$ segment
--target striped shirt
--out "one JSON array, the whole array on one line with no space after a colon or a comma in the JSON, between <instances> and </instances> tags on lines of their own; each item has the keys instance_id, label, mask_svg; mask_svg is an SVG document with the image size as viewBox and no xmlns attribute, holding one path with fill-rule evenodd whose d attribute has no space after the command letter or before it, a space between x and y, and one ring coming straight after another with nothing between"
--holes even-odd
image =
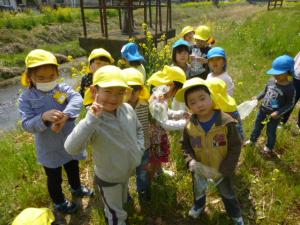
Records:
<instances>
[{"instance_id":1,"label":"striped shirt","mask_svg":"<svg viewBox=\"0 0 300 225\"><path fill-rule=\"evenodd\" d=\"M149 132L150 126L150 113L148 104L146 101L142 101L140 100L137 104L135 108L135 111L140 122L142 126L144 135L144 140L145 150L150 148L150 136Z\"/></svg>"}]
</instances>

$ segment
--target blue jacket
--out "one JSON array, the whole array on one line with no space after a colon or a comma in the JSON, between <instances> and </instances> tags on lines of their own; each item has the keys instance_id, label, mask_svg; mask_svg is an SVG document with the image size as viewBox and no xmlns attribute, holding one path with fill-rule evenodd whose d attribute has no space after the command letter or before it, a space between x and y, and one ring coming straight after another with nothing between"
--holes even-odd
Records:
<instances>
[{"instance_id":1,"label":"blue jacket","mask_svg":"<svg viewBox=\"0 0 300 225\"><path fill-rule=\"evenodd\" d=\"M22 127L27 131L35 135L36 148L38 161L44 166L50 168L57 168L74 159L78 160L86 158L86 151L76 156L72 156L67 153L64 148L64 142L75 126L75 118L79 116L82 106L82 97L69 86L65 84L60 84L53 90L46 93L40 91L33 87L25 90L19 98L19 112L21 113L22 123ZM51 124L44 123L42 119L42 113L53 109L60 110L70 117L70 118L60 132L56 133L51 130ZM66 102L59 104L53 96L58 92L66 94Z\"/></svg>"}]
</instances>

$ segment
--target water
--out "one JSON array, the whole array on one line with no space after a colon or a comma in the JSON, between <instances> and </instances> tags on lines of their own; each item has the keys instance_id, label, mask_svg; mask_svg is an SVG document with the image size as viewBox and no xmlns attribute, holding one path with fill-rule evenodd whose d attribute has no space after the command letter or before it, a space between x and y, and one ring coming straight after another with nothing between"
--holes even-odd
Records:
<instances>
[{"instance_id":1,"label":"water","mask_svg":"<svg viewBox=\"0 0 300 225\"><path fill-rule=\"evenodd\" d=\"M0 88L0 131L7 131L17 127L17 122L21 120L20 115L17 108L17 100L19 96L20 91L23 87L19 84L15 84L17 85L7 86L9 87ZM77 86L78 84L78 80L70 77L71 72L70 69L72 67L78 65L82 62L86 60L86 59L87 58L84 57L76 59L74 61L67 63L63 64L59 67L60 75L65 78L64 82L73 87Z\"/></svg>"}]
</instances>

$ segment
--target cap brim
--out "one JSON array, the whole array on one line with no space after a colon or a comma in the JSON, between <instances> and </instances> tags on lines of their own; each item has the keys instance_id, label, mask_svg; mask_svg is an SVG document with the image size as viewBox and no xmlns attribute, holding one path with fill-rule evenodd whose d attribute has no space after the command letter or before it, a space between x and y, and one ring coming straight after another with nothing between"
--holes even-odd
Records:
<instances>
[{"instance_id":1,"label":"cap brim","mask_svg":"<svg viewBox=\"0 0 300 225\"><path fill-rule=\"evenodd\" d=\"M96 85L102 88L113 87L121 87L128 88L128 86L125 82L119 81L109 81L111 82L107 82L101 83L101 82L93 84Z\"/></svg>"},{"instance_id":2,"label":"cap brim","mask_svg":"<svg viewBox=\"0 0 300 225\"><path fill-rule=\"evenodd\" d=\"M132 55L128 54L127 56L127 60L130 62L131 61L145 61L144 57L140 55Z\"/></svg>"},{"instance_id":3,"label":"cap brim","mask_svg":"<svg viewBox=\"0 0 300 225\"><path fill-rule=\"evenodd\" d=\"M209 59L219 57L225 58L224 55L219 54L216 54L209 56L208 60Z\"/></svg>"},{"instance_id":4,"label":"cap brim","mask_svg":"<svg viewBox=\"0 0 300 225\"><path fill-rule=\"evenodd\" d=\"M175 99L180 102L184 102L183 103L185 102L184 96L186 91L191 88L195 86L207 86L204 84L193 84L195 85L191 85L185 88L183 88L179 90L178 91L175 96Z\"/></svg>"},{"instance_id":5,"label":"cap brim","mask_svg":"<svg viewBox=\"0 0 300 225\"><path fill-rule=\"evenodd\" d=\"M128 84L126 85L138 86L142 86L140 83L132 81L130 81L126 83Z\"/></svg>"},{"instance_id":6,"label":"cap brim","mask_svg":"<svg viewBox=\"0 0 300 225\"><path fill-rule=\"evenodd\" d=\"M279 75L287 73L287 71L273 69L273 68L269 70L268 69L267 74L272 75Z\"/></svg>"},{"instance_id":7,"label":"cap brim","mask_svg":"<svg viewBox=\"0 0 300 225\"><path fill-rule=\"evenodd\" d=\"M32 68L44 65L52 65L59 66L59 64L57 63L50 62L44 61L42 62L36 63L32 65L31 65L27 68Z\"/></svg>"},{"instance_id":8,"label":"cap brim","mask_svg":"<svg viewBox=\"0 0 300 225\"><path fill-rule=\"evenodd\" d=\"M213 94L214 96L215 101L215 105L216 105L218 109L220 109L225 112L233 112L237 110L237 105L235 100L230 95L226 95L226 97L220 94Z\"/></svg>"},{"instance_id":9,"label":"cap brim","mask_svg":"<svg viewBox=\"0 0 300 225\"><path fill-rule=\"evenodd\" d=\"M207 39L204 39L204 38L195 34L194 37L194 39L205 41L206 41L210 38Z\"/></svg>"}]
</instances>

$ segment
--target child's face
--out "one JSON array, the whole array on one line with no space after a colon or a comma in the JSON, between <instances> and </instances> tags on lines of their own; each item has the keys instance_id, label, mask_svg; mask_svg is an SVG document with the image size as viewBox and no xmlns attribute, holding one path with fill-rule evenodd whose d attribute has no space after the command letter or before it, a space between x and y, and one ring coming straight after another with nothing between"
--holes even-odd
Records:
<instances>
[{"instance_id":1,"label":"child's face","mask_svg":"<svg viewBox=\"0 0 300 225\"><path fill-rule=\"evenodd\" d=\"M102 61L102 60L95 58L97 59L94 59L92 63L90 65L91 72L94 73L100 68L107 65L109 65L111 64L105 61Z\"/></svg>"},{"instance_id":2,"label":"child's face","mask_svg":"<svg viewBox=\"0 0 300 225\"><path fill-rule=\"evenodd\" d=\"M188 42L192 42L193 40L194 32L192 31L184 35L184 40Z\"/></svg>"},{"instance_id":3,"label":"child's face","mask_svg":"<svg viewBox=\"0 0 300 225\"><path fill-rule=\"evenodd\" d=\"M213 103L211 98L209 94L203 90L197 90L187 95L187 98L186 99L188 108L189 108L192 113L197 115L199 117L207 117L213 114Z\"/></svg>"},{"instance_id":4,"label":"child's face","mask_svg":"<svg viewBox=\"0 0 300 225\"><path fill-rule=\"evenodd\" d=\"M282 75L278 75L274 76L277 82L279 83L283 83L288 81L288 74L280 74Z\"/></svg>"},{"instance_id":5,"label":"child's face","mask_svg":"<svg viewBox=\"0 0 300 225\"><path fill-rule=\"evenodd\" d=\"M206 47L208 45L207 41L196 39L195 40L197 47L202 48Z\"/></svg>"},{"instance_id":6,"label":"child's face","mask_svg":"<svg viewBox=\"0 0 300 225\"><path fill-rule=\"evenodd\" d=\"M36 67L32 73L31 75L30 73L30 78L33 84L40 83L48 83L53 81L57 79L59 75L58 74L57 69L55 66L51 65L45 65L37 67Z\"/></svg>"},{"instance_id":7,"label":"child's face","mask_svg":"<svg viewBox=\"0 0 300 225\"><path fill-rule=\"evenodd\" d=\"M137 86L132 86L132 89L130 98L128 99L128 103L132 105L133 105L138 101L141 90L140 88L137 88Z\"/></svg>"},{"instance_id":8,"label":"child's face","mask_svg":"<svg viewBox=\"0 0 300 225\"><path fill-rule=\"evenodd\" d=\"M187 51L183 50L181 52L177 51L176 54L176 61L178 65L184 65L188 63L188 61L189 53Z\"/></svg>"},{"instance_id":9,"label":"child's face","mask_svg":"<svg viewBox=\"0 0 300 225\"><path fill-rule=\"evenodd\" d=\"M216 57L209 59L208 64L210 68L213 72L214 74L218 75L224 72L225 64L226 63L224 58L220 57Z\"/></svg>"},{"instance_id":10,"label":"child's face","mask_svg":"<svg viewBox=\"0 0 300 225\"><path fill-rule=\"evenodd\" d=\"M104 88L98 87L96 91L97 96L96 94L95 98L97 102L98 103L103 105L103 110L110 113L114 113L115 111L123 102L124 97L126 89L123 87L112 87Z\"/></svg>"}]
</instances>

